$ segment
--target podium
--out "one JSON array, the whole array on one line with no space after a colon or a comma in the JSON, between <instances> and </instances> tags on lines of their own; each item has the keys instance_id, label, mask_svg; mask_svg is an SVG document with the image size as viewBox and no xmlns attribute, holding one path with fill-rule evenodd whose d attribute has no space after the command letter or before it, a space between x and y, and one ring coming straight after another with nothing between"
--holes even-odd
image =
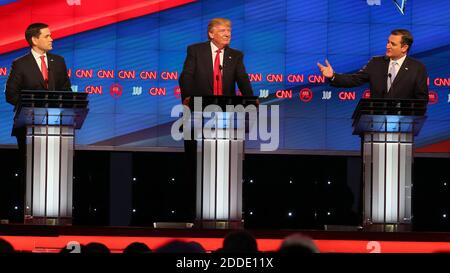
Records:
<instances>
[{"instance_id":1,"label":"podium","mask_svg":"<svg viewBox=\"0 0 450 273\"><path fill-rule=\"evenodd\" d=\"M363 227L377 226L385 228L389 226L399 230L401 226L406 227L410 224L413 216L412 211L412 169L414 158L414 137L418 135L426 118L427 101L423 100L388 99L361 99L358 104L353 114L353 134L361 136L361 148L363 163Z\"/></svg>"},{"instance_id":2,"label":"podium","mask_svg":"<svg viewBox=\"0 0 450 273\"><path fill-rule=\"evenodd\" d=\"M50 91L22 90L14 118L14 128L26 127L26 174L24 218L26 224L53 224L60 225L71 224L72 220L73 168L73 159L75 130L81 128L88 111L87 93L77 93L65 91Z\"/></svg>"},{"instance_id":3,"label":"podium","mask_svg":"<svg viewBox=\"0 0 450 273\"><path fill-rule=\"evenodd\" d=\"M226 96L204 96L202 97L191 97L190 104L191 114L190 127L183 130L192 130L191 135L195 144L195 155L191 155L196 164L196 226L206 228L242 228L242 183L245 135L250 126L255 125L257 109L256 105L257 97Z\"/></svg>"}]
</instances>

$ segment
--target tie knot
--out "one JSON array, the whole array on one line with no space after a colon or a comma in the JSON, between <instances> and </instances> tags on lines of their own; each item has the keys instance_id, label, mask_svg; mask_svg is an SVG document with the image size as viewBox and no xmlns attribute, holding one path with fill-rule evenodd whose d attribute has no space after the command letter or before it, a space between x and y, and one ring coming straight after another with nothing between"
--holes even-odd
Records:
<instances>
[{"instance_id":1,"label":"tie knot","mask_svg":"<svg viewBox=\"0 0 450 273\"><path fill-rule=\"evenodd\" d=\"M215 53L220 54L221 53L221 49L219 49L215 51L217 52Z\"/></svg>"},{"instance_id":2,"label":"tie knot","mask_svg":"<svg viewBox=\"0 0 450 273\"><path fill-rule=\"evenodd\" d=\"M45 55L41 55L43 56L40 56L40 58L43 62L45 59Z\"/></svg>"}]
</instances>

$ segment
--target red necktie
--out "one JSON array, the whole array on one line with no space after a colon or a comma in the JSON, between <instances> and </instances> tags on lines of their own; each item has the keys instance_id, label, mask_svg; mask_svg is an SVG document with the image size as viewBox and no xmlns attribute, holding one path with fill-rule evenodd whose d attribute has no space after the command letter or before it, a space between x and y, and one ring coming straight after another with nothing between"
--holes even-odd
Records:
<instances>
[{"instance_id":1,"label":"red necktie","mask_svg":"<svg viewBox=\"0 0 450 273\"><path fill-rule=\"evenodd\" d=\"M48 72L47 67L45 61L45 55L41 56L40 55L41 63L41 70L45 85L46 88L48 88Z\"/></svg>"},{"instance_id":2,"label":"red necktie","mask_svg":"<svg viewBox=\"0 0 450 273\"><path fill-rule=\"evenodd\" d=\"M218 96L222 95L222 78L220 60L220 55L221 51L219 48L216 52L216 55L214 63L214 95Z\"/></svg>"}]
</instances>

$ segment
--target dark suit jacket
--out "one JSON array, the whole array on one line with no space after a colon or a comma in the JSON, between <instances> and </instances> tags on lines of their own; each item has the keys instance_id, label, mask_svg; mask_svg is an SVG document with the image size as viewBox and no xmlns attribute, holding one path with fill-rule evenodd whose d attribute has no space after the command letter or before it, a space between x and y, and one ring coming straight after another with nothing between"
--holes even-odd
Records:
<instances>
[{"instance_id":1,"label":"dark suit jacket","mask_svg":"<svg viewBox=\"0 0 450 273\"><path fill-rule=\"evenodd\" d=\"M20 57L13 61L9 76L7 80L5 93L7 102L15 106L17 106L21 90L46 90L43 77L38 65L31 52L21 57ZM48 53L47 52L48 68L48 90L67 91L71 91L71 85L70 80L67 74L67 68L64 59L60 56ZM13 136L18 133L13 131Z\"/></svg>"},{"instance_id":2,"label":"dark suit jacket","mask_svg":"<svg viewBox=\"0 0 450 273\"><path fill-rule=\"evenodd\" d=\"M20 57L13 61L9 76L6 85L6 98L7 102L15 106L19 99L21 90L46 90L43 77L38 65L31 53ZM48 81L48 90L67 91L71 91L71 84L67 72L66 65L64 59L60 56L48 53L47 53L49 77Z\"/></svg>"},{"instance_id":3,"label":"dark suit jacket","mask_svg":"<svg viewBox=\"0 0 450 273\"><path fill-rule=\"evenodd\" d=\"M185 60L183 69L179 81L181 91L182 99L191 96L213 95L213 67L211 46L209 41L207 42L191 45L187 49L187 56ZM224 52L222 76L223 95L231 96L235 95L235 86L236 82L243 96L253 96L253 91L243 61L243 55L240 51L227 47Z\"/></svg>"},{"instance_id":4,"label":"dark suit jacket","mask_svg":"<svg viewBox=\"0 0 450 273\"><path fill-rule=\"evenodd\" d=\"M370 86L371 98L388 98L411 99L423 99L428 100L427 72L425 66L417 60L407 56L395 78L390 91L387 93L387 84L388 74L389 58L382 56L374 57L359 71L353 74L335 74L335 78L331 81L331 85L337 87L354 87L369 82Z\"/></svg>"}]
</instances>

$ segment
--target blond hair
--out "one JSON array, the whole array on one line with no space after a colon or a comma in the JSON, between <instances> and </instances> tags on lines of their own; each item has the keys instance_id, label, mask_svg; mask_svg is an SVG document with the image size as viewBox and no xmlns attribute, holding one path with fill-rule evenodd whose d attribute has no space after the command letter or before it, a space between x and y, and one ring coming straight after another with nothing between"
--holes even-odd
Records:
<instances>
[{"instance_id":1,"label":"blond hair","mask_svg":"<svg viewBox=\"0 0 450 273\"><path fill-rule=\"evenodd\" d=\"M214 18L210 20L208 24L207 36L210 41L209 33L212 32L212 28L216 26L223 25L224 25L231 28L232 23L231 22L229 19L223 18Z\"/></svg>"}]
</instances>

